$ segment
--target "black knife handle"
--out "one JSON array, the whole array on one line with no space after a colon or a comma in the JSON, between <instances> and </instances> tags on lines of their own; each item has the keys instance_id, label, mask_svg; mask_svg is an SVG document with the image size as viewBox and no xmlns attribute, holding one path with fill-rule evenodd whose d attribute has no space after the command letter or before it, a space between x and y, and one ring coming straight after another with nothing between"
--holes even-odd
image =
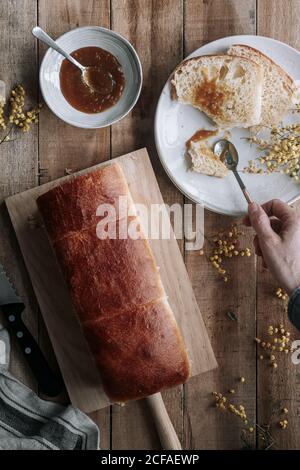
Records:
<instances>
[{"instance_id":1,"label":"black knife handle","mask_svg":"<svg viewBox=\"0 0 300 470\"><path fill-rule=\"evenodd\" d=\"M42 392L49 397L57 396L62 390L64 382L54 375L41 350L32 335L28 330L22 320L21 314L25 307L23 303L11 303L13 304L2 305L1 309L5 315L10 328L13 332L18 343L21 348L25 358L37 381Z\"/></svg>"}]
</instances>

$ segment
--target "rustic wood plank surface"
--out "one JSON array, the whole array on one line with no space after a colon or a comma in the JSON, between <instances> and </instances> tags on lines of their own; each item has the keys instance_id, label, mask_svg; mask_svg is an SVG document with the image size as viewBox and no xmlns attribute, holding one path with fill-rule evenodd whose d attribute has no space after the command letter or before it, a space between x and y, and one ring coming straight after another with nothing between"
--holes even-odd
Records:
<instances>
[{"instance_id":1,"label":"rustic wood plank surface","mask_svg":"<svg viewBox=\"0 0 300 470\"><path fill-rule=\"evenodd\" d=\"M276 447L280 449L300 449L299 419L300 413L300 377L296 367L290 359L278 354L278 373L270 372L267 364L263 361L258 361L257 376L257 423L272 423L272 434L276 442ZM273 0L258 0L258 12L257 35L270 36L287 43L300 50L300 32L299 28L300 4L298 0L279 1ZM285 309L286 303L273 297L278 286L274 281L267 270L263 269L261 263L258 263L257 292L257 337L266 336L268 325L281 323L287 326L292 338L299 338L299 333L288 321ZM289 422L288 428L283 431L275 423L286 418ZM289 411L288 417L283 417L280 411L285 406ZM299 202L295 205L299 207ZM263 444L260 440L259 445Z\"/></svg>"},{"instance_id":2,"label":"rustic wood plank surface","mask_svg":"<svg viewBox=\"0 0 300 470\"><path fill-rule=\"evenodd\" d=\"M300 0L50 0L24 0L21 10L17 0L3 0L0 5L0 13L2 56L1 78L11 87L17 80L23 82L35 101L38 91L37 75L39 62L45 50L42 45L37 49L29 31L37 22L54 37L74 27L89 24L100 24L120 32L134 44L143 63L144 83L141 98L131 114L110 129L92 131L76 129L61 122L46 107L42 112L39 126L19 140L1 145L0 160L1 175L0 199L20 191L64 175L66 168L78 170L144 146L148 148L165 202L182 204L184 199L167 178L159 163L153 140L153 115L160 90L174 67L182 58L200 45L221 37L236 34L258 34L274 37L300 49ZM196 253L184 252L183 243L179 240L199 305L204 317L219 365L218 370L193 379L186 386L175 389L164 394L165 403L184 448L241 449L241 424L235 416L221 415L212 405L211 390L225 392L230 388L236 388L235 400L244 404L249 416L249 422L269 423L273 409L285 405L289 410L289 427L286 431L273 430L277 448L297 449L300 445L299 426L300 405L299 398L299 375L291 362L283 358L276 375L269 371L267 364L257 361L253 336L264 334L268 325L283 320L288 324L282 303L273 296L276 285L254 257L236 260L228 266L232 281L226 286L219 282L206 259ZM143 402L94 413L93 418L101 427L101 448L159 448L159 443L149 412ZM6 211L2 204L0 212L0 259L7 267L21 295L27 303L26 322L53 362L53 356L48 340ZM11 371L35 389L36 384L14 344ZM230 225L232 219L205 212L205 228L208 235ZM235 311L239 322L232 322L226 315L227 310ZM260 444L255 432L248 440L253 444ZM250 245L252 233L248 230L245 241ZM240 376L247 378L244 385L237 383ZM12 31L18 32L12 41Z\"/></svg>"},{"instance_id":3,"label":"rustic wood plank surface","mask_svg":"<svg viewBox=\"0 0 300 470\"><path fill-rule=\"evenodd\" d=\"M196 378L186 385L185 412L185 448L240 448L240 435L243 424L234 417L219 413L212 407L211 391L225 393L230 389L235 389L237 393L234 401L239 400L245 407L251 420L255 417L256 408L255 385L256 377L255 354L253 339L255 335L255 257L227 263L231 278L228 284L224 284L211 269L210 264L204 256L200 257L198 252L186 252L186 262L198 302L203 312L219 366L215 371ZM184 26L185 32L185 56L207 42L226 36L237 34L255 34L255 1L242 0L230 1L221 0L201 2L195 1L186 1ZM205 234L208 235L229 227L235 220L205 211ZM226 315L226 311L233 311L238 316L238 322L232 322ZM246 383L240 386L238 378L245 375ZM201 399L201 406L197 405ZM242 274L247 271L247 276Z\"/></svg>"},{"instance_id":4,"label":"rustic wood plank surface","mask_svg":"<svg viewBox=\"0 0 300 470\"><path fill-rule=\"evenodd\" d=\"M3 143L1 147L0 162L1 173L0 180L0 258L19 293L25 301L26 307L24 318L36 339L38 335L37 304L34 298L30 284L6 209L3 203L4 198L10 195L35 186L38 182L37 170L38 160L38 131L36 127L31 134L22 136L22 140L18 140L8 143ZM28 106L37 100L38 87L37 78L38 68L36 48L28 32L35 25L37 13L37 4L29 0L24 1L24 10L19 8L18 1L3 0L0 4L0 39L3 50L1 61L1 79L5 81L9 89L21 81L29 92ZM25 364L21 353L16 345L14 345L11 360L11 372L28 385L36 389L36 384L29 370Z\"/></svg>"}]
</instances>

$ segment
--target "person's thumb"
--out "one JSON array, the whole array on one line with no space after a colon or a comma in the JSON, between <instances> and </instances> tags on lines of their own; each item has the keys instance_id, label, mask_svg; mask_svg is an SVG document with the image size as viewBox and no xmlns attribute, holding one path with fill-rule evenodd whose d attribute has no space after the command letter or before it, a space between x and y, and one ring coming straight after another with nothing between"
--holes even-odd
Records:
<instances>
[{"instance_id":1,"label":"person's thumb","mask_svg":"<svg viewBox=\"0 0 300 470\"><path fill-rule=\"evenodd\" d=\"M248 213L251 225L257 234L260 240L272 239L276 235L271 226L270 220L266 213L261 206L254 202L254 203L249 204L248 209Z\"/></svg>"}]
</instances>

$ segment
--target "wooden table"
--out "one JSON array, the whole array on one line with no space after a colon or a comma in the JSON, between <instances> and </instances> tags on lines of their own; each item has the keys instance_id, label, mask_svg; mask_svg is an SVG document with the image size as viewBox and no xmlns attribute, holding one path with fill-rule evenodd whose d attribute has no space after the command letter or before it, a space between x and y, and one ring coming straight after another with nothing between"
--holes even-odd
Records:
<instances>
[{"instance_id":1,"label":"wooden table","mask_svg":"<svg viewBox=\"0 0 300 470\"><path fill-rule=\"evenodd\" d=\"M0 145L0 196L2 201L7 196L64 175L65 169L78 170L144 146L148 148L163 195L166 203L184 203L185 199L171 183L159 163L153 140L153 118L157 99L163 85L175 65L191 51L208 42L224 36L238 34L256 34L274 37L300 49L300 0L50 0L1 0L0 5L1 77L9 87L18 82L22 82L35 102L39 98L38 70L45 48L36 44L31 34L32 27L38 24L55 37L72 28L85 25L101 25L119 32L131 41L140 55L144 73L144 85L140 100L131 114L111 128L96 131L76 129L58 120L46 107L41 113L39 125L17 141ZM186 385L164 393L165 404L185 449L237 449L241 447L240 435L243 423L233 415L220 413L212 405L211 391L215 390L223 392L235 387L237 400L246 407L250 422L267 423L275 409L285 406L289 409L289 428L283 431L275 426L272 431L278 448L295 449L300 447L299 418L300 409L299 392L300 374L289 359L280 361L278 371L273 374L265 362L256 359L256 348L253 338L265 332L269 324L286 320L283 304L272 295L277 286L255 257L240 258L231 265L232 282L227 285L220 283L205 257L196 252L185 252L180 241L183 254L199 305L204 317L219 365L217 370L192 380ZM101 448L124 449L132 448L160 449L159 442L148 411L142 401L122 408L115 406L93 414L93 418L101 428ZM25 320L53 365L55 360L4 204L0 208L0 259L7 268L27 306ZM11 370L17 377L37 391L37 387L17 348L13 347ZM207 234L228 226L233 220L206 211L205 226ZM231 321L226 314L229 309L238 315L238 322ZM254 445L258 438L255 431L249 439ZM247 380L242 386L237 383L241 375ZM249 244L252 234L247 232Z\"/></svg>"}]
</instances>

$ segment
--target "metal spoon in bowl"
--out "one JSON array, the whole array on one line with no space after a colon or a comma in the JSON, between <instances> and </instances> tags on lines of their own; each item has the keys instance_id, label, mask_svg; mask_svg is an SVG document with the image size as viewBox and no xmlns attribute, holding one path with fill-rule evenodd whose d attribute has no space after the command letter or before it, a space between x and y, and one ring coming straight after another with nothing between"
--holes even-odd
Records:
<instances>
[{"instance_id":1,"label":"metal spoon in bowl","mask_svg":"<svg viewBox=\"0 0 300 470\"><path fill-rule=\"evenodd\" d=\"M214 148L214 152L221 160L227 167L228 169L232 171L248 203L250 205L253 201L245 185L237 171L237 167L239 160L238 153L234 145L229 141L225 139L221 139L215 143Z\"/></svg>"},{"instance_id":2,"label":"metal spoon in bowl","mask_svg":"<svg viewBox=\"0 0 300 470\"><path fill-rule=\"evenodd\" d=\"M107 95L113 91L114 81L112 75L108 72L99 67L95 66L84 66L77 61L76 59L66 52L44 31L39 27L34 27L32 30L32 34L38 39L43 42L56 51L62 55L74 65L80 69L83 82L92 90L103 95Z\"/></svg>"}]
</instances>

